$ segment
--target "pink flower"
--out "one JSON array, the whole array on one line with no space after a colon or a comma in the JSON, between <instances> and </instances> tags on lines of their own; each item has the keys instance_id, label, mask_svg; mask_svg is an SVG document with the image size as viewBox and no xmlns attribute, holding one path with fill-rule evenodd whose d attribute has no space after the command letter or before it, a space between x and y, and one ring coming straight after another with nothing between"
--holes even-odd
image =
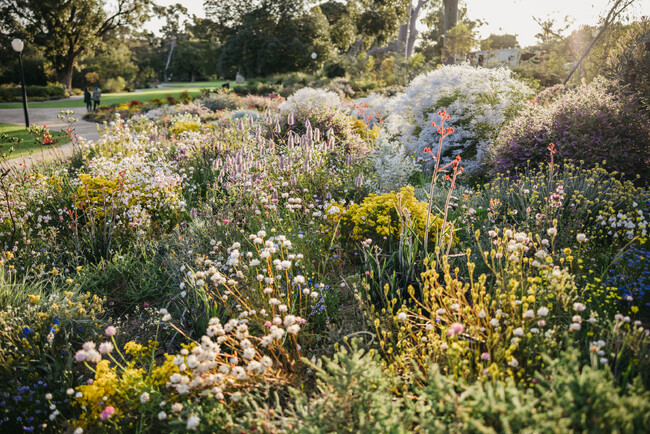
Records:
<instances>
[{"instance_id":1,"label":"pink flower","mask_svg":"<svg viewBox=\"0 0 650 434\"><path fill-rule=\"evenodd\" d=\"M464 325L461 324L456 322L451 324L447 332L447 335L451 337L461 333L464 331Z\"/></svg>"},{"instance_id":2,"label":"pink flower","mask_svg":"<svg viewBox=\"0 0 650 434\"><path fill-rule=\"evenodd\" d=\"M490 359L491 358L489 353L485 352L481 354L481 359L485 361L489 361Z\"/></svg>"},{"instance_id":3,"label":"pink flower","mask_svg":"<svg viewBox=\"0 0 650 434\"><path fill-rule=\"evenodd\" d=\"M116 328L113 326L108 326L105 331L106 336L114 336L116 333Z\"/></svg>"},{"instance_id":4,"label":"pink flower","mask_svg":"<svg viewBox=\"0 0 650 434\"><path fill-rule=\"evenodd\" d=\"M101 412L100 417L103 421L104 420L108 419L115 411L114 407L112 406L108 406Z\"/></svg>"}]
</instances>

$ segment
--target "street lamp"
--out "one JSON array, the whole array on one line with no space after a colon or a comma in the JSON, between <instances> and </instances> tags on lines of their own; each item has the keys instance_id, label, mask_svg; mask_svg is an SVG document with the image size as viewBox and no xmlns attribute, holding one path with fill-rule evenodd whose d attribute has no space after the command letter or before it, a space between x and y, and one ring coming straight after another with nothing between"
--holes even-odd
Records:
<instances>
[{"instance_id":1,"label":"street lamp","mask_svg":"<svg viewBox=\"0 0 650 434\"><path fill-rule=\"evenodd\" d=\"M29 128L29 120L27 107L26 90L24 77L22 63L22 53L24 46L23 40L17 39L13 39L11 43L13 50L17 52L19 61L20 79L21 79L22 97L26 127Z\"/></svg>"},{"instance_id":2,"label":"street lamp","mask_svg":"<svg viewBox=\"0 0 650 434\"><path fill-rule=\"evenodd\" d=\"M316 74L316 62L317 56L318 56L316 52L312 52L311 54L311 58L313 61L313 73Z\"/></svg>"}]
</instances>

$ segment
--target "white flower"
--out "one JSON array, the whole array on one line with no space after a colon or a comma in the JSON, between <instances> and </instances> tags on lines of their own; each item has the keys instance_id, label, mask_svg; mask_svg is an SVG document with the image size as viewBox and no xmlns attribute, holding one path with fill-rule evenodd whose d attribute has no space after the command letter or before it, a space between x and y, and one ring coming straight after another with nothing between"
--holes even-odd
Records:
<instances>
[{"instance_id":1,"label":"white flower","mask_svg":"<svg viewBox=\"0 0 650 434\"><path fill-rule=\"evenodd\" d=\"M48 400L52 400L53 397L51 393L47 393L45 396L45 399Z\"/></svg>"},{"instance_id":2,"label":"white flower","mask_svg":"<svg viewBox=\"0 0 650 434\"><path fill-rule=\"evenodd\" d=\"M579 233L576 238L578 242L583 243L587 241L587 238L585 234L581 233Z\"/></svg>"},{"instance_id":3,"label":"white flower","mask_svg":"<svg viewBox=\"0 0 650 434\"><path fill-rule=\"evenodd\" d=\"M577 312L583 312L586 308L586 306L582 303L577 302L573 304L573 309Z\"/></svg>"},{"instance_id":4,"label":"white flower","mask_svg":"<svg viewBox=\"0 0 650 434\"><path fill-rule=\"evenodd\" d=\"M523 318L526 319L533 319L534 317L534 312L532 309L528 309L530 310L525 311L523 315Z\"/></svg>"},{"instance_id":5,"label":"white flower","mask_svg":"<svg viewBox=\"0 0 650 434\"><path fill-rule=\"evenodd\" d=\"M304 276L300 275L298 275L294 277L293 283L296 284L304 284L305 282L305 280Z\"/></svg>"},{"instance_id":6,"label":"white flower","mask_svg":"<svg viewBox=\"0 0 650 434\"><path fill-rule=\"evenodd\" d=\"M99 347L99 352L102 354L107 354L113 351L114 347L112 343L110 342L102 342Z\"/></svg>"},{"instance_id":7,"label":"white flower","mask_svg":"<svg viewBox=\"0 0 650 434\"><path fill-rule=\"evenodd\" d=\"M537 314L542 317L548 316L549 310L547 307L543 306L538 309Z\"/></svg>"},{"instance_id":8,"label":"white flower","mask_svg":"<svg viewBox=\"0 0 650 434\"><path fill-rule=\"evenodd\" d=\"M498 327L499 325L500 324L498 319L494 318L490 320L490 325L493 327Z\"/></svg>"},{"instance_id":9,"label":"white flower","mask_svg":"<svg viewBox=\"0 0 650 434\"><path fill-rule=\"evenodd\" d=\"M518 367L519 365L519 364L516 358L513 357L508 363L509 366L514 367Z\"/></svg>"},{"instance_id":10,"label":"white flower","mask_svg":"<svg viewBox=\"0 0 650 434\"><path fill-rule=\"evenodd\" d=\"M581 324L579 323L572 323L569 328L570 328L571 331L579 331L581 328Z\"/></svg>"},{"instance_id":11,"label":"white flower","mask_svg":"<svg viewBox=\"0 0 650 434\"><path fill-rule=\"evenodd\" d=\"M171 408L173 409L171 410L177 413L182 411L183 407L184 406L180 403L174 403Z\"/></svg>"},{"instance_id":12,"label":"white flower","mask_svg":"<svg viewBox=\"0 0 650 434\"><path fill-rule=\"evenodd\" d=\"M164 411L160 411L158 414L158 419L162 421L163 420L167 419L167 415Z\"/></svg>"},{"instance_id":13,"label":"white flower","mask_svg":"<svg viewBox=\"0 0 650 434\"><path fill-rule=\"evenodd\" d=\"M79 427L74 430L74 434L82 434L83 432L83 428Z\"/></svg>"},{"instance_id":14,"label":"white flower","mask_svg":"<svg viewBox=\"0 0 650 434\"><path fill-rule=\"evenodd\" d=\"M520 327L515 329L514 328L513 333L514 335L520 337L524 335L524 330Z\"/></svg>"},{"instance_id":15,"label":"white flower","mask_svg":"<svg viewBox=\"0 0 650 434\"><path fill-rule=\"evenodd\" d=\"M547 230L547 234L550 236L555 236L557 233L557 229L554 227L552 227Z\"/></svg>"},{"instance_id":16,"label":"white flower","mask_svg":"<svg viewBox=\"0 0 650 434\"><path fill-rule=\"evenodd\" d=\"M185 427L189 430L196 430L200 424L200 420L198 416L194 415L190 415L190 416L187 421L187 426Z\"/></svg>"},{"instance_id":17,"label":"white flower","mask_svg":"<svg viewBox=\"0 0 650 434\"><path fill-rule=\"evenodd\" d=\"M144 404L150 401L150 396L148 392L143 392L140 396L140 402Z\"/></svg>"},{"instance_id":18,"label":"white flower","mask_svg":"<svg viewBox=\"0 0 650 434\"><path fill-rule=\"evenodd\" d=\"M397 316L398 320L403 321L405 321L407 318L407 314L404 312L400 312Z\"/></svg>"}]
</instances>

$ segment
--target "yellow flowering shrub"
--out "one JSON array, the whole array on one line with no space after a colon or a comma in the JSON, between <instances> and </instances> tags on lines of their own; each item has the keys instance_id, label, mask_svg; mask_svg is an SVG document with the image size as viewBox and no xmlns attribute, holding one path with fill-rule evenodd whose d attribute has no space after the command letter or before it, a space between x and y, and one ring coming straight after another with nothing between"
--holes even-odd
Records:
<instances>
[{"instance_id":1,"label":"yellow flowering shrub","mask_svg":"<svg viewBox=\"0 0 650 434\"><path fill-rule=\"evenodd\" d=\"M115 179L108 179L100 177L93 177L88 174L80 174L79 179L82 183L77 190L77 198L75 204L77 208L85 211L92 210L99 217L104 217L106 212L120 205L116 200L117 193L124 188L122 181Z\"/></svg>"},{"instance_id":2,"label":"yellow flowering shrub","mask_svg":"<svg viewBox=\"0 0 650 434\"><path fill-rule=\"evenodd\" d=\"M128 415L133 416L138 415L140 406L150 401L159 402L166 393L166 385L171 375L180 372L178 366L173 363L175 356L166 353L152 362L151 357L155 352L159 342L150 340L147 346L130 341L123 346L124 353L128 355L128 360L117 360L119 364L107 359L100 360L95 366L92 382L75 388L81 394L75 399L74 404L82 409L82 413L73 425L87 428L98 425L107 416L102 414L108 406L113 407L114 411L109 416L114 422Z\"/></svg>"},{"instance_id":3,"label":"yellow flowering shrub","mask_svg":"<svg viewBox=\"0 0 650 434\"><path fill-rule=\"evenodd\" d=\"M189 120L184 120L175 123L169 127L169 131L171 134L177 136L184 132L190 131L192 132L199 131L200 125L198 122Z\"/></svg>"},{"instance_id":4,"label":"yellow flowering shrub","mask_svg":"<svg viewBox=\"0 0 650 434\"><path fill-rule=\"evenodd\" d=\"M401 189L399 193L392 191L383 195L371 194L365 198L361 204L352 204L347 208L343 205L333 201L326 209L329 219L334 225L338 225L342 235L357 241L361 241L369 238L388 237L400 238L403 231L410 228L415 231L417 236L424 236L427 213L427 203L418 201L414 195L414 190L412 186L408 186ZM431 233L438 233L442 224L442 218L436 217L431 219Z\"/></svg>"},{"instance_id":5,"label":"yellow flowering shrub","mask_svg":"<svg viewBox=\"0 0 650 434\"><path fill-rule=\"evenodd\" d=\"M378 137L380 129L377 125L372 128L369 128L366 123L359 119L354 119L352 122L352 128L354 132L358 134L361 138L366 139L370 139L374 140Z\"/></svg>"}]
</instances>

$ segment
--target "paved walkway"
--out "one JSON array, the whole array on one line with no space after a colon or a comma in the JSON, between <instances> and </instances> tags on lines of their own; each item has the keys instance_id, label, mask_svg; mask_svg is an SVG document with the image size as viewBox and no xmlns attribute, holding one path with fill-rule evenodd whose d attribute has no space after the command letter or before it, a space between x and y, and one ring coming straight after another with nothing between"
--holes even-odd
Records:
<instances>
[{"instance_id":1,"label":"paved walkway","mask_svg":"<svg viewBox=\"0 0 650 434\"><path fill-rule=\"evenodd\" d=\"M36 164L55 160L72 154L72 142L61 146L27 156L12 159L4 163L3 166L16 167L30 167ZM63 120L58 118L61 109L57 108L29 108L29 117L31 125L46 125L50 131L59 131L63 128L67 128L67 123ZM73 123L74 131L78 136L87 140L95 141L99 139L100 135L97 131L98 124L80 119L85 113L85 109L77 109L65 109L75 111L75 115L72 116L79 120ZM4 123L20 125L24 125L24 117L23 108L18 109L0 109L0 123Z\"/></svg>"}]
</instances>

